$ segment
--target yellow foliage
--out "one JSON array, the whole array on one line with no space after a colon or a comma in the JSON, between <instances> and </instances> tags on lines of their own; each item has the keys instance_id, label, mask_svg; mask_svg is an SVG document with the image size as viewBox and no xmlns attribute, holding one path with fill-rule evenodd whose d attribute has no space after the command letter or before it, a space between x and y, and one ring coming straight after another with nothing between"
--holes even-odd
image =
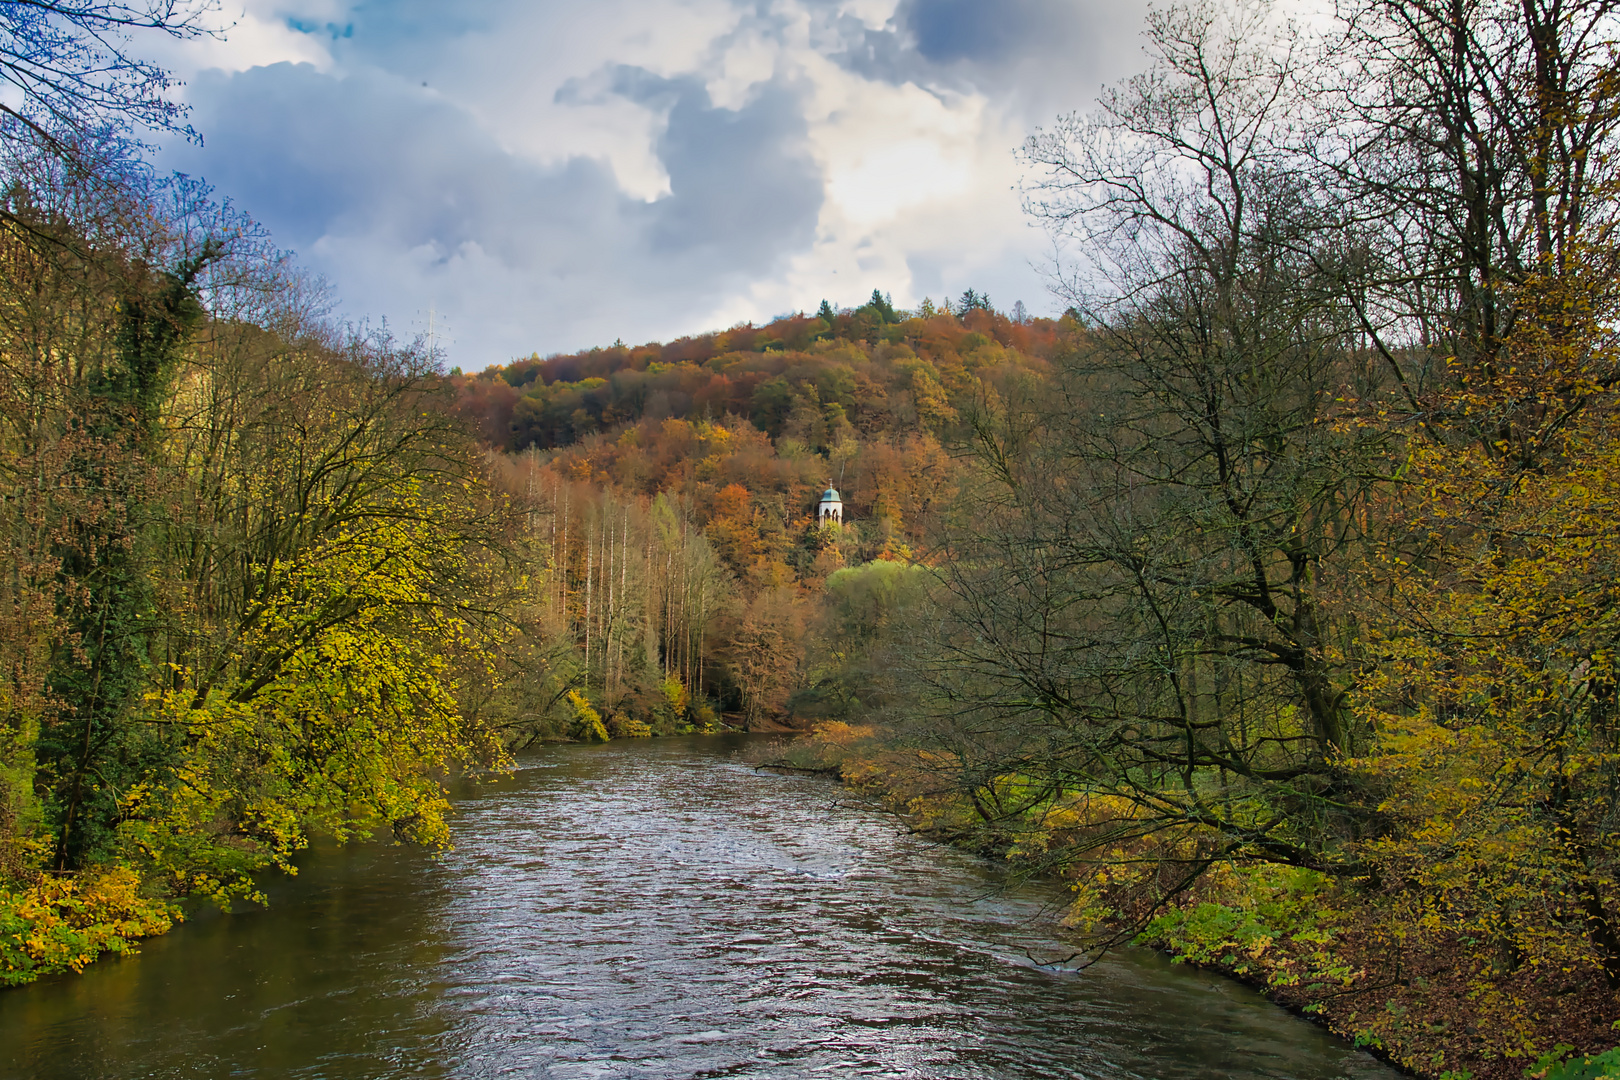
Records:
<instances>
[{"instance_id":1,"label":"yellow foliage","mask_svg":"<svg viewBox=\"0 0 1620 1080\"><path fill-rule=\"evenodd\" d=\"M142 784L124 794L120 837L126 853L158 872L177 893L207 895L224 904L234 897L256 897L250 874L271 864L290 871L290 858L316 829L340 839L388 828L395 838L441 847L448 844L448 804L440 778L461 766L504 763L504 756L487 731L462 715L456 697L457 670L494 678L488 642L460 613L435 598L433 575L457 556L445 542L436 509L403 485L395 493L397 514L338 531L298 560L270 568L280 587L260 603L238 636L228 676L208 683L182 668L146 701L153 720L190 732L172 782L159 789ZM328 620L326 611L353 610L348 619Z\"/></svg>"},{"instance_id":2,"label":"yellow foliage","mask_svg":"<svg viewBox=\"0 0 1620 1080\"><path fill-rule=\"evenodd\" d=\"M161 901L140 896L140 876L127 867L105 867L73 877L44 877L31 887L18 890L0 889L0 986L23 984L46 974L68 970L79 971L103 952L127 952L133 940L166 932L178 917L178 910Z\"/></svg>"},{"instance_id":3,"label":"yellow foliage","mask_svg":"<svg viewBox=\"0 0 1620 1080\"><path fill-rule=\"evenodd\" d=\"M1356 697L1357 712L1378 737L1371 750L1346 764L1379 799L1377 810L1387 827L1363 843L1364 852L1392 893L1391 941L1454 938L1468 948L1468 961L1479 973L1481 1010L1492 1000L1491 978L1524 968L1603 970L1620 976L1612 935L1620 898L1620 835L1604 823L1615 810L1613 777L1620 774L1620 718L1616 714L1616 648L1620 635L1620 444L1612 420L1594 419L1568 432L1557 466L1528 472L1488 450L1424 447L1412 451L1410 470L1423 491L1417 517L1426 551L1420 560L1392 547L1380 553L1374 570L1389 586L1391 619L1367 635L1385 660Z\"/></svg>"},{"instance_id":4,"label":"yellow foliage","mask_svg":"<svg viewBox=\"0 0 1620 1080\"><path fill-rule=\"evenodd\" d=\"M660 688L666 704L674 717L678 718L684 715L687 707L688 699L687 691L678 674L671 672L661 681Z\"/></svg>"},{"instance_id":5,"label":"yellow foliage","mask_svg":"<svg viewBox=\"0 0 1620 1080\"><path fill-rule=\"evenodd\" d=\"M598 713L583 694L578 691L570 690L567 696L575 714L575 718L582 736L588 739L593 738L602 742L610 741L610 736Z\"/></svg>"},{"instance_id":6,"label":"yellow foliage","mask_svg":"<svg viewBox=\"0 0 1620 1080\"><path fill-rule=\"evenodd\" d=\"M614 713L607 722L613 736L618 737L641 738L651 737L653 733L651 726L646 722L622 713Z\"/></svg>"},{"instance_id":7,"label":"yellow foliage","mask_svg":"<svg viewBox=\"0 0 1620 1080\"><path fill-rule=\"evenodd\" d=\"M814 736L821 741L841 746L848 746L860 740L873 737L874 729L870 726L856 726L840 721L833 720L818 722L812 729Z\"/></svg>"}]
</instances>

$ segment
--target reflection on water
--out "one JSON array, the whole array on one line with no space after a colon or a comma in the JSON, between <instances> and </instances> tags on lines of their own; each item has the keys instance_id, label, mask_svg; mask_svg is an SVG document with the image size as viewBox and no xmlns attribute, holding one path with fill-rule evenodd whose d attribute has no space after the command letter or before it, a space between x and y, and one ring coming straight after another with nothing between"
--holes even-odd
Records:
<instances>
[{"instance_id":1,"label":"reflection on water","mask_svg":"<svg viewBox=\"0 0 1620 1080\"><path fill-rule=\"evenodd\" d=\"M903 1077L1268 1078L1385 1080L1397 1074L1230 982L1137 954L1115 956L1079 975L1041 970L1027 959L1065 952L1042 926L1044 891L999 892L977 860L900 835L887 819L835 805L836 790L819 779L758 774L728 760L736 741L712 738L553 748L524 757L518 775L461 800L452 854L439 859L384 845L310 852L299 878L274 885L270 910L200 917L129 958L94 965L85 974L0 993L0 1076L89 1080L144 1077Z\"/></svg>"}]
</instances>

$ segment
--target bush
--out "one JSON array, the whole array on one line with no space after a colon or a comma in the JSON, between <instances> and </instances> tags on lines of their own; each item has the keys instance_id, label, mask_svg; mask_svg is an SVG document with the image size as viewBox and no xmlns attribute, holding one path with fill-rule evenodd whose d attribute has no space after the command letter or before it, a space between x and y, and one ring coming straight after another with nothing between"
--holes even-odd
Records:
<instances>
[{"instance_id":1,"label":"bush","mask_svg":"<svg viewBox=\"0 0 1620 1080\"><path fill-rule=\"evenodd\" d=\"M75 878L47 877L27 889L0 889L0 986L14 986L31 982L44 975L70 970L78 972L104 952L130 952L133 940L166 932L178 918L177 909L165 902L139 896L139 875L125 867L110 867L87 872Z\"/></svg>"}]
</instances>

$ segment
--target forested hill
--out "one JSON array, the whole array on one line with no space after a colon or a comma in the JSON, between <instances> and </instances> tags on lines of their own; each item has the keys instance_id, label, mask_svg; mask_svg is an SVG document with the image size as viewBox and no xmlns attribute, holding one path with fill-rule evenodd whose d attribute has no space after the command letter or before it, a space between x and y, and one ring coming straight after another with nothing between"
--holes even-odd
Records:
<instances>
[{"instance_id":1,"label":"forested hill","mask_svg":"<svg viewBox=\"0 0 1620 1080\"><path fill-rule=\"evenodd\" d=\"M937 310L928 300L915 312L895 310L877 290L863 307L837 309L825 301L816 317L799 314L660 344L609 347L516 362L471 376L452 374L459 410L495 449L521 455L526 472L544 461L550 484L568 482L630 500L672 497L713 545L729 573L743 584L816 586L833 568L881 557L914 555L928 516L951 489L950 448L968 441L975 425L1004 411L1009 401L1028 401L1048 378L1053 360L1081 330L1072 319L1034 319L1000 313L972 289ZM813 521L820 492L831 483L842 493L847 521L833 552ZM533 478L514 483L514 497L533 497Z\"/></svg>"},{"instance_id":2,"label":"forested hill","mask_svg":"<svg viewBox=\"0 0 1620 1080\"><path fill-rule=\"evenodd\" d=\"M511 450L566 447L591 435L646 420L742 417L773 439L785 437L808 451L833 454L842 437L901 437L924 430L942 435L984 391L1021 372L1043 373L1063 338L1065 321L1011 317L994 310L984 298L970 289L955 307L937 310L927 301L918 312L895 311L878 293L862 308L836 310L825 301L818 316L783 316L759 328L745 323L725 331L632 347L619 344L578 353L522 360L472 376L454 376L464 410L492 445Z\"/></svg>"},{"instance_id":3,"label":"forested hill","mask_svg":"<svg viewBox=\"0 0 1620 1080\"><path fill-rule=\"evenodd\" d=\"M1073 319L1033 319L999 312L971 289L953 303L897 312L879 291L859 309L833 307L660 344L608 347L449 376L457 409L490 445L493 479L527 515L535 569L546 583L527 623L528 660L519 657L502 692L512 740L666 733L726 722L753 727L844 717L878 692L863 670L845 662L848 639L869 637L884 621L911 563L924 560L936 513L950 504L962 467L959 453L979 430L1035 398L1057 359L1084 332ZM843 527L820 528L815 508L829 484L842 493Z\"/></svg>"}]
</instances>

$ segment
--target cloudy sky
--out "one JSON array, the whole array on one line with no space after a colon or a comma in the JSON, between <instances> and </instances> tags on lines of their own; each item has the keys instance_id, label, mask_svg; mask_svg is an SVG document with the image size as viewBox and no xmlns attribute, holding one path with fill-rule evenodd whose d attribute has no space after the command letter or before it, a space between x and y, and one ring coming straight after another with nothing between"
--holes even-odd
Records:
<instances>
[{"instance_id":1,"label":"cloudy sky","mask_svg":"<svg viewBox=\"0 0 1620 1080\"><path fill-rule=\"evenodd\" d=\"M1015 149L1031 128L1091 103L1101 85L1139 68L1142 3L1125 0L376 0L224 0L235 23L222 40L163 45L154 55L180 75L205 145L168 147L161 164L201 177L265 224L303 265L331 280L345 316L383 318L405 333L424 331L431 310L450 362L474 370L521 355L658 339L816 306L823 297L852 306L880 287L901 307L977 288L1003 309L1020 299L1036 314L1053 307L1039 270L1049 246L1019 211Z\"/></svg>"}]
</instances>

